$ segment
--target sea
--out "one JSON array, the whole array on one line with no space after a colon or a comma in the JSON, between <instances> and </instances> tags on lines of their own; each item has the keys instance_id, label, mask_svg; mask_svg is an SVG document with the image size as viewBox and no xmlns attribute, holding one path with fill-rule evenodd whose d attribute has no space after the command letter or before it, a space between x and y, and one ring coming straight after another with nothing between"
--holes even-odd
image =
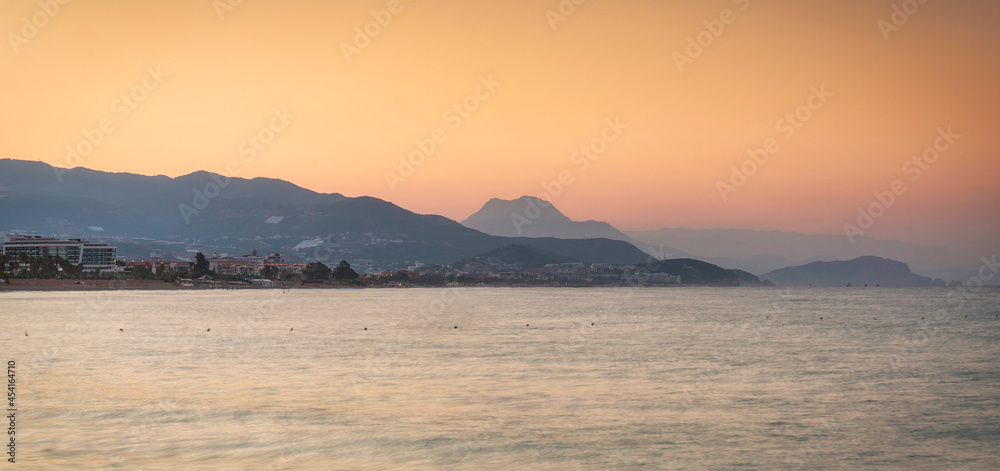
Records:
<instances>
[{"instance_id":1,"label":"sea","mask_svg":"<svg viewBox=\"0 0 1000 471\"><path fill-rule=\"evenodd\" d=\"M320 289L207 291L0 292L0 359L15 371L15 465L4 460L2 469L37 470L383 470L665 469L670 470L981 470L1000 469L1000 288L938 288L480 288Z\"/></svg>"}]
</instances>

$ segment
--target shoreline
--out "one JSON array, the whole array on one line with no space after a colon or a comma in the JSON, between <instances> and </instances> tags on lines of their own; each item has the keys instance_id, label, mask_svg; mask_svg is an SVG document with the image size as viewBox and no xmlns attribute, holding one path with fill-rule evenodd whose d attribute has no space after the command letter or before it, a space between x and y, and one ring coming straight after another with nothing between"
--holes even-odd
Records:
<instances>
[{"instance_id":1,"label":"shoreline","mask_svg":"<svg viewBox=\"0 0 1000 471\"><path fill-rule=\"evenodd\" d=\"M9 284L0 282L0 292L84 291L228 291L251 290L277 290L300 289L308 290L339 289L410 289L433 288L472 288L483 287L516 288L526 287L531 288L572 288L615 287L611 285L534 285L528 286L521 284L499 285L487 285L473 284L453 286L427 286L419 285L397 286L361 286L305 283L281 287L267 287L252 285L227 285L223 287L200 286L188 287L158 280L117 280L29 279L11 279ZM76 281L84 281L82 285L75 284ZM677 285L672 287L683 287L688 285Z\"/></svg>"},{"instance_id":2,"label":"shoreline","mask_svg":"<svg viewBox=\"0 0 1000 471\"><path fill-rule=\"evenodd\" d=\"M472 284L452 286L425 286L421 285L399 286L360 286L317 284L302 284L280 287L267 287L252 285L231 285L224 287L206 287L202 286L186 287L158 280L83 280L85 284L79 285L74 283L79 280L65 279L46 280L26 279L11 279L9 284L0 282L0 292L48 292L57 291L62 292L85 291L229 291L252 290L292 290L359 289L411 289L490 288L570 288L575 289L624 287L619 285L579 285L575 284L559 285L489 284ZM629 286L636 288L757 288L779 289L775 287L763 286L723 286L701 285L651 285L649 286ZM877 289L876 287L855 287L849 289ZM814 287L818 288L843 288L841 287ZM882 286L878 289L895 288ZM784 287L788 288L803 288L801 287Z\"/></svg>"},{"instance_id":3,"label":"shoreline","mask_svg":"<svg viewBox=\"0 0 1000 471\"><path fill-rule=\"evenodd\" d=\"M7 291L94 291L121 290L175 290L198 289L196 288L185 288L173 283L169 283L157 280L82 280L84 284L74 284L80 280L66 279L11 279L9 283L0 283L0 292Z\"/></svg>"},{"instance_id":4,"label":"shoreline","mask_svg":"<svg viewBox=\"0 0 1000 471\"><path fill-rule=\"evenodd\" d=\"M11 279L9 283L0 282L0 292L70 291L224 291L257 290L308 289L335 289L366 288L368 287L315 284L307 284L279 287L268 287L253 285L191 286L182 286L178 284L159 280L85 280L63 279ZM83 281L83 284L76 284L77 281Z\"/></svg>"},{"instance_id":5,"label":"shoreline","mask_svg":"<svg viewBox=\"0 0 1000 471\"><path fill-rule=\"evenodd\" d=\"M219 291L303 289L307 290L326 289L409 289L432 288L470 288L485 287L508 288L571 288L578 289L616 287L613 285L596 285L576 284L554 285L526 285L517 283L507 284L471 284L452 286L430 286L418 285L396 286L363 286L307 283L281 287L267 287L252 285L227 285L223 287L200 286L188 287L159 280L85 280L63 279L11 279L9 284L0 282L0 292L89 291ZM671 285L669 286L644 286L653 288L699 287L703 285ZM74 284L82 280L85 284Z\"/></svg>"}]
</instances>

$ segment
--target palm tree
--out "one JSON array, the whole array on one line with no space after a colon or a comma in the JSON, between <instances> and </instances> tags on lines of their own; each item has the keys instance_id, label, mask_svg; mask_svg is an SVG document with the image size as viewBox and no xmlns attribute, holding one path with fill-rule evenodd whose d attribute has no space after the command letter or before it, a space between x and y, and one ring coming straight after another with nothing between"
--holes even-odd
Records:
<instances>
[{"instance_id":1,"label":"palm tree","mask_svg":"<svg viewBox=\"0 0 1000 471\"><path fill-rule=\"evenodd\" d=\"M20 267L22 267L22 270L28 270L30 273L32 257L26 253L22 253L19 255L20 263Z\"/></svg>"}]
</instances>

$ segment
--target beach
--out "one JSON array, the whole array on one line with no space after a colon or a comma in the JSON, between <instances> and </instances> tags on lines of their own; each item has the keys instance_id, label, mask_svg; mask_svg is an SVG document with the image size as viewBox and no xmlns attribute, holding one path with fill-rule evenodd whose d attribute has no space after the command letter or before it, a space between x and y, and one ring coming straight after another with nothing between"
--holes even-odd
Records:
<instances>
[{"instance_id":1,"label":"beach","mask_svg":"<svg viewBox=\"0 0 1000 471\"><path fill-rule=\"evenodd\" d=\"M197 289L182 287L176 284L157 280L82 280L83 284L74 284L81 280L63 279L11 279L9 283L0 283L0 291L88 291L111 290L168 290Z\"/></svg>"}]
</instances>

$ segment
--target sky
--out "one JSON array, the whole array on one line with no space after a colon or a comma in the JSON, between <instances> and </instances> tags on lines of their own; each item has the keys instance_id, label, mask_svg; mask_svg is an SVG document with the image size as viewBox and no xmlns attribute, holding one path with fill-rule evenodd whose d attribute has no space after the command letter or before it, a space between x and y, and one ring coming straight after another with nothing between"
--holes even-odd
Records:
<instances>
[{"instance_id":1,"label":"sky","mask_svg":"<svg viewBox=\"0 0 1000 471\"><path fill-rule=\"evenodd\" d=\"M201 169L236 176L281 178L316 191L380 197L413 211L464 219L493 197L543 196L573 220L606 220L622 230L649 230L663 227L737 228L859 235L945 246L971 257L1000 252L1000 158L1000 3L979 1L853 0L844 1L778 0L620 1L605 0L363 1L278 0L67 1L8 0L0 11L0 97L0 157L42 161L58 166L178 177Z\"/></svg>"}]
</instances>

